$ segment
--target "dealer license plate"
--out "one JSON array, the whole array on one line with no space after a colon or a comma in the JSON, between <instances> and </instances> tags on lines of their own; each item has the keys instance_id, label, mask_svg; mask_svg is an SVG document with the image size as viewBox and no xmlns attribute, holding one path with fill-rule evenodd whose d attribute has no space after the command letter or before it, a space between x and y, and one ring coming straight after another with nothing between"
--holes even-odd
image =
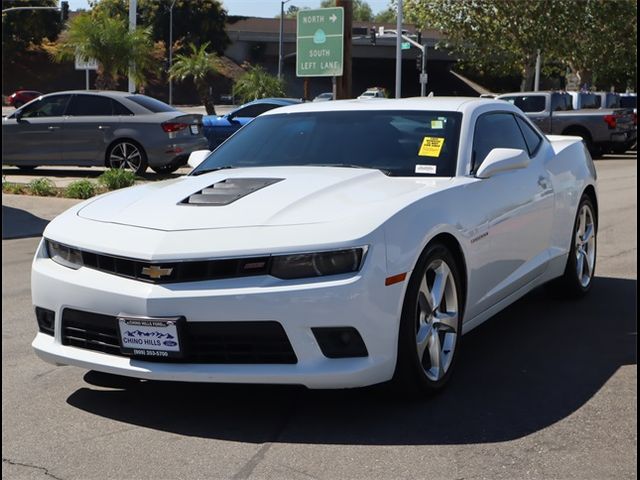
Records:
<instances>
[{"instance_id":1,"label":"dealer license plate","mask_svg":"<svg viewBox=\"0 0 640 480\"><path fill-rule=\"evenodd\" d=\"M191 133L194 135L195 135L199 133L199 129L198 125L191 125L190 128Z\"/></svg>"},{"instance_id":2,"label":"dealer license plate","mask_svg":"<svg viewBox=\"0 0 640 480\"><path fill-rule=\"evenodd\" d=\"M185 320L181 317L163 318L145 318L118 316L121 349L122 353L138 357L171 358L179 358L183 356L180 340L181 324Z\"/></svg>"}]
</instances>

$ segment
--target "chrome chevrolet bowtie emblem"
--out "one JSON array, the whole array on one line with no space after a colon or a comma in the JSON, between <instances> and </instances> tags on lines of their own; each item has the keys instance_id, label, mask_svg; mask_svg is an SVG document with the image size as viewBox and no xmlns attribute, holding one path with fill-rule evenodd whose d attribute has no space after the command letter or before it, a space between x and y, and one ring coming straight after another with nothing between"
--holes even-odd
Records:
<instances>
[{"instance_id":1,"label":"chrome chevrolet bowtie emblem","mask_svg":"<svg viewBox=\"0 0 640 480\"><path fill-rule=\"evenodd\" d=\"M163 268L159 266L152 265L148 267L143 267L141 273L148 276L152 279L158 279L171 274L174 268Z\"/></svg>"}]
</instances>

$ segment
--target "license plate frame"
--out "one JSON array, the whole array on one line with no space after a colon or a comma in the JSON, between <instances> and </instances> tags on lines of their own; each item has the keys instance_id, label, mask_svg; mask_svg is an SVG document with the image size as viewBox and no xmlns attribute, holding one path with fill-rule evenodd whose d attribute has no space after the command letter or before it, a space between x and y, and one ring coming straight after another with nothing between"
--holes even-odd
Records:
<instances>
[{"instance_id":1,"label":"license plate frame","mask_svg":"<svg viewBox=\"0 0 640 480\"><path fill-rule=\"evenodd\" d=\"M156 360L167 359L179 359L184 357L184 325L186 321L184 317L145 317L120 314L117 319L120 347L121 353L139 359L152 359Z\"/></svg>"}]
</instances>

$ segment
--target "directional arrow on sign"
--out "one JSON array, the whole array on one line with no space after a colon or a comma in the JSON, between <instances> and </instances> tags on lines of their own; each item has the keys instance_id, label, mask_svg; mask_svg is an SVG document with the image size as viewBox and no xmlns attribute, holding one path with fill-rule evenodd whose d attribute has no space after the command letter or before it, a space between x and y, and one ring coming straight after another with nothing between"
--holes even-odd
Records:
<instances>
[{"instance_id":1,"label":"directional arrow on sign","mask_svg":"<svg viewBox=\"0 0 640 480\"><path fill-rule=\"evenodd\" d=\"M337 19L337 17L334 13L333 15L328 18L333 22L331 23L335 23Z\"/></svg>"}]
</instances>

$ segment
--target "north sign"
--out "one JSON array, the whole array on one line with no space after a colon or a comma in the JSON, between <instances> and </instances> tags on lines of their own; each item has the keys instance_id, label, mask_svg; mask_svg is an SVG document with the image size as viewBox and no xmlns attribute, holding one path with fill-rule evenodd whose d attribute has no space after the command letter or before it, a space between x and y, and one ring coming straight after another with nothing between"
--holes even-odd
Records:
<instances>
[{"instance_id":1,"label":"north sign","mask_svg":"<svg viewBox=\"0 0 640 480\"><path fill-rule=\"evenodd\" d=\"M311 10L302 10L298 12L297 21L296 73L298 77L342 76L343 72L343 47L344 25L344 12L342 7Z\"/></svg>"}]
</instances>

